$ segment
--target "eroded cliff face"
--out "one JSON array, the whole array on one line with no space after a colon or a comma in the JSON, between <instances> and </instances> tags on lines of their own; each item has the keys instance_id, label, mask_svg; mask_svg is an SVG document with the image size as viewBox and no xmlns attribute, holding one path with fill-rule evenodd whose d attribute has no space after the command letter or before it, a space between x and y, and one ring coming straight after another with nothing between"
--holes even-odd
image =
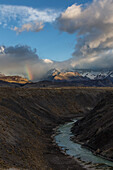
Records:
<instances>
[{"instance_id":1,"label":"eroded cliff face","mask_svg":"<svg viewBox=\"0 0 113 170\"><path fill-rule=\"evenodd\" d=\"M75 136L74 140L77 141L82 142L84 146L86 146L93 150L96 154L99 154L103 156L113 160L113 94L109 93L108 92L107 96L102 99L90 113L86 115L83 119L78 121L72 129L72 130L75 135Z\"/></svg>"},{"instance_id":2,"label":"eroded cliff face","mask_svg":"<svg viewBox=\"0 0 113 170\"><path fill-rule=\"evenodd\" d=\"M78 168L78 166L74 160L68 158L59 152L58 148L52 145L52 141L51 137L52 133L52 129L61 123L73 117L78 116L84 115L84 112L86 112L95 106L108 92L112 91L112 89L106 90L107 89L89 88L45 88L41 89L35 88L12 88L0 88L0 169L13 167L17 168L34 170L39 169L52 169L56 170L61 168L64 169L71 166ZM79 169L83 169L80 166Z\"/></svg>"}]
</instances>

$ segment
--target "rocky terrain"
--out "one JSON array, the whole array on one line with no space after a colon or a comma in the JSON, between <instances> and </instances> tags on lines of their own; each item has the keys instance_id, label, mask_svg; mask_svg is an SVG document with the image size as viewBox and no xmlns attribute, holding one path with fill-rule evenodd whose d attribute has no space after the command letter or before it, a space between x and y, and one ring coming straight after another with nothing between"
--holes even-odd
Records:
<instances>
[{"instance_id":1,"label":"rocky terrain","mask_svg":"<svg viewBox=\"0 0 113 170\"><path fill-rule=\"evenodd\" d=\"M83 78L79 77L79 79L77 78L75 82L75 80L73 81L59 81L61 82L57 81L52 81L48 80L50 81L46 80L37 82L28 83L23 86L26 87L52 87L50 88L55 87L113 87L113 83L109 80L108 79L98 80L86 80ZM15 84L10 84L10 86L12 86ZM0 86L2 85L1 83Z\"/></svg>"},{"instance_id":2,"label":"rocky terrain","mask_svg":"<svg viewBox=\"0 0 113 170\"><path fill-rule=\"evenodd\" d=\"M83 70L77 69L79 70L74 69L70 70L61 70L61 71L56 69L52 69L51 71L50 69L44 79L45 80L47 80L44 82L49 82L49 84L53 84L53 82L56 86L58 82L59 84L57 85L62 86L71 86L88 87L94 87L92 86L101 87L113 87L113 71L111 70ZM47 86L47 83L46 84Z\"/></svg>"},{"instance_id":3,"label":"rocky terrain","mask_svg":"<svg viewBox=\"0 0 113 170\"><path fill-rule=\"evenodd\" d=\"M54 69L56 70L51 70L47 73L48 77L47 78L48 80L59 81L72 81L77 80L75 79L81 77L81 75L77 72L71 72L73 71L66 72L62 72L58 70Z\"/></svg>"},{"instance_id":4,"label":"rocky terrain","mask_svg":"<svg viewBox=\"0 0 113 170\"><path fill-rule=\"evenodd\" d=\"M33 81L32 82L25 78L20 76L7 76L3 74L0 73L0 86L11 87L19 87L23 86L28 87L65 87L73 86L80 87L113 87L113 71L107 70L99 71L95 70L62 70L62 71L55 69L51 69L53 70L49 70L47 73L41 80Z\"/></svg>"},{"instance_id":5,"label":"rocky terrain","mask_svg":"<svg viewBox=\"0 0 113 170\"><path fill-rule=\"evenodd\" d=\"M107 94L113 92L112 88L69 88L71 87L63 88L15 88L9 87L5 88L1 87L0 90L0 169L16 168L23 170L46 170L71 169L76 170L83 169L74 159L66 156L61 152L57 146L53 145L51 135L54 133L53 128L54 128L61 123L68 121L72 118L82 116L84 115L92 108Z\"/></svg>"},{"instance_id":6,"label":"rocky terrain","mask_svg":"<svg viewBox=\"0 0 113 170\"><path fill-rule=\"evenodd\" d=\"M16 83L23 84L30 83L28 79L26 78L24 78L20 76L7 76L2 74L1 73L0 78L1 83L3 81L11 83Z\"/></svg>"},{"instance_id":7,"label":"rocky terrain","mask_svg":"<svg viewBox=\"0 0 113 170\"><path fill-rule=\"evenodd\" d=\"M109 93L108 93L96 106L94 109L81 120L78 121L72 129L72 130L75 135L75 136L74 140L83 144L83 146L87 147L94 151L94 153L106 157L111 160L113 160L113 94Z\"/></svg>"}]
</instances>

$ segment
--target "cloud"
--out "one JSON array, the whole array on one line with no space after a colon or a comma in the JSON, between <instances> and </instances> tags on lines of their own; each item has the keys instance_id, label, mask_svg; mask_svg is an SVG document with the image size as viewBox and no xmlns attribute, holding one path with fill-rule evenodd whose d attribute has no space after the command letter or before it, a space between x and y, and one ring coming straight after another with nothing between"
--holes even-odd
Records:
<instances>
[{"instance_id":1,"label":"cloud","mask_svg":"<svg viewBox=\"0 0 113 170\"><path fill-rule=\"evenodd\" d=\"M43 29L44 26L43 23L50 23L54 22L56 18L60 15L60 11L52 9L45 9L41 10L30 7L24 6L5 5L0 5L0 25L2 25L6 27L10 28L15 31L19 32L26 31L35 31L37 32Z\"/></svg>"},{"instance_id":2,"label":"cloud","mask_svg":"<svg viewBox=\"0 0 113 170\"><path fill-rule=\"evenodd\" d=\"M93 0L93 2L89 4L88 4L84 7L80 5L75 4L69 7L58 17L57 22L58 27L61 31L66 32L72 34L76 33L76 37L77 41L76 43L75 50L73 53L73 59L70 60L70 62L75 63L75 66L79 66L86 67L92 66L96 67L96 65L101 66L109 67L109 64L111 67L111 63L107 64L104 63L104 61L108 62L112 61L109 59L112 58L113 60L113 52L111 55L111 51L113 48L113 0Z\"/></svg>"},{"instance_id":3,"label":"cloud","mask_svg":"<svg viewBox=\"0 0 113 170\"><path fill-rule=\"evenodd\" d=\"M12 28L19 33L23 31L39 31L43 29L43 24L46 22L51 22L56 21L58 28L62 31L71 34L76 37L76 45L73 53L73 57L67 61L59 62L52 61L48 59L40 59L35 49L33 51L29 46L1 47L0 50L0 71L4 73L14 74L22 74L22 73L26 75L26 68L28 65L33 75L33 80L38 80L42 78L46 73L50 69L54 68L63 69L68 69L69 67L84 68L113 68L113 0L94 0L93 2L84 6L75 4L68 8L56 19L56 17L60 15L56 11L47 9L42 11L35 9L27 7L19 6L21 7L15 6L4 6L0 5L0 16L1 14L0 23L3 24L9 24L11 20L16 21L15 27Z\"/></svg>"},{"instance_id":4,"label":"cloud","mask_svg":"<svg viewBox=\"0 0 113 170\"><path fill-rule=\"evenodd\" d=\"M33 32L37 32L41 31L44 27L43 23L41 22L33 22L35 23L31 23L23 24L21 28L15 26L13 30L17 32L18 33L20 33L24 31L30 32L29 31Z\"/></svg>"},{"instance_id":5,"label":"cloud","mask_svg":"<svg viewBox=\"0 0 113 170\"><path fill-rule=\"evenodd\" d=\"M30 72L32 76L32 81L35 81L42 80L50 69L56 68L57 69L65 69L71 66L66 62L68 61L61 62L53 61L49 59L40 59L37 53L36 49L32 49L28 46L24 45L25 46L19 45L15 45L17 46L11 46L7 47L3 46L0 46L0 72L9 75L23 75L28 78L29 78L28 72Z\"/></svg>"},{"instance_id":6,"label":"cloud","mask_svg":"<svg viewBox=\"0 0 113 170\"><path fill-rule=\"evenodd\" d=\"M8 74L13 74L24 75L28 78L27 71L29 69L32 75L33 79L34 80L38 80L42 79L42 77L46 74L48 70L52 68L54 63L50 60L52 62L49 62L49 60L44 60L40 59L36 52L36 49L31 50L33 49L29 48L31 47L18 45L16 46L12 46L8 47L2 46L0 48L0 72L4 73L10 75Z\"/></svg>"}]
</instances>

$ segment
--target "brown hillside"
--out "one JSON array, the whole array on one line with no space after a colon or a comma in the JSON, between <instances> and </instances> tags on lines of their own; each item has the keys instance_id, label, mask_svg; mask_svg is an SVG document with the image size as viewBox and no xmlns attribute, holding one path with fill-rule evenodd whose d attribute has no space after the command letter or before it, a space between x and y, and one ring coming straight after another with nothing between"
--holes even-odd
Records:
<instances>
[{"instance_id":1,"label":"brown hillside","mask_svg":"<svg viewBox=\"0 0 113 170\"><path fill-rule=\"evenodd\" d=\"M74 133L76 137L75 138L75 142L76 140L80 142L81 142L86 146L93 150L97 154L99 154L103 156L113 160L113 94L110 94L110 93L105 97L104 97L92 111L81 120L76 123L72 130Z\"/></svg>"},{"instance_id":2,"label":"brown hillside","mask_svg":"<svg viewBox=\"0 0 113 170\"><path fill-rule=\"evenodd\" d=\"M83 115L84 112L96 105L99 100L108 93L108 90L102 88L101 89L97 88L51 88L40 89L36 88L0 88L0 168L3 170L3 168L18 168L22 170L56 170L69 169L78 170L83 168L76 163L74 159L68 157L62 154L57 147L52 144L52 140L51 136L53 133L53 128L67 120L69 121L72 117Z\"/></svg>"},{"instance_id":3,"label":"brown hillside","mask_svg":"<svg viewBox=\"0 0 113 170\"><path fill-rule=\"evenodd\" d=\"M20 76L0 76L0 80L5 81L11 83L17 83L24 84L29 83L29 80Z\"/></svg>"}]
</instances>

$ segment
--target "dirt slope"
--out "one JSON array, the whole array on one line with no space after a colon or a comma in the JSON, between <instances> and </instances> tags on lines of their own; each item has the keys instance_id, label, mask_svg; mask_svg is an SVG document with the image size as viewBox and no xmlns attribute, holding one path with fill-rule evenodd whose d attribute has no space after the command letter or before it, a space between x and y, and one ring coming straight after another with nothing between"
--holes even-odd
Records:
<instances>
[{"instance_id":1,"label":"dirt slope","mask_svg":"<svg viewBox=\"0 0 113 170\"><path fill-rule=\"evenodd\" d=\"M52 129L61 123L73 117L81 115L89 109L95 106L108 91L104 88L100 89L96 88L56 88L58 89L50 88L46 89L30 88L0 88L0 169L13 167L21 169L34 170L42 170L51 169L55 170L62 169L72 169L76 170L83 169L76 163L74 159L68 158L61 153L57 147L52 145L52 141L51 136L53 132ZM111 91L111 89L108 90Z\"/></svg>"},{"instance_id":2,"label":"dirt slope","mask_svg":"<svg viewBox=\"0 0 113 170\"><path fill-rule=\"evenodd\" d=\"M81 142L86 146L93 150L96 154L100 154L103 156L113 160L113 94L109 93L108 92L107 96L102 99L92 111L81 120L77 122L73 128L72 129L73 133L75 133L75 139L73 140Z\"/></svg>"}]
</instances>

